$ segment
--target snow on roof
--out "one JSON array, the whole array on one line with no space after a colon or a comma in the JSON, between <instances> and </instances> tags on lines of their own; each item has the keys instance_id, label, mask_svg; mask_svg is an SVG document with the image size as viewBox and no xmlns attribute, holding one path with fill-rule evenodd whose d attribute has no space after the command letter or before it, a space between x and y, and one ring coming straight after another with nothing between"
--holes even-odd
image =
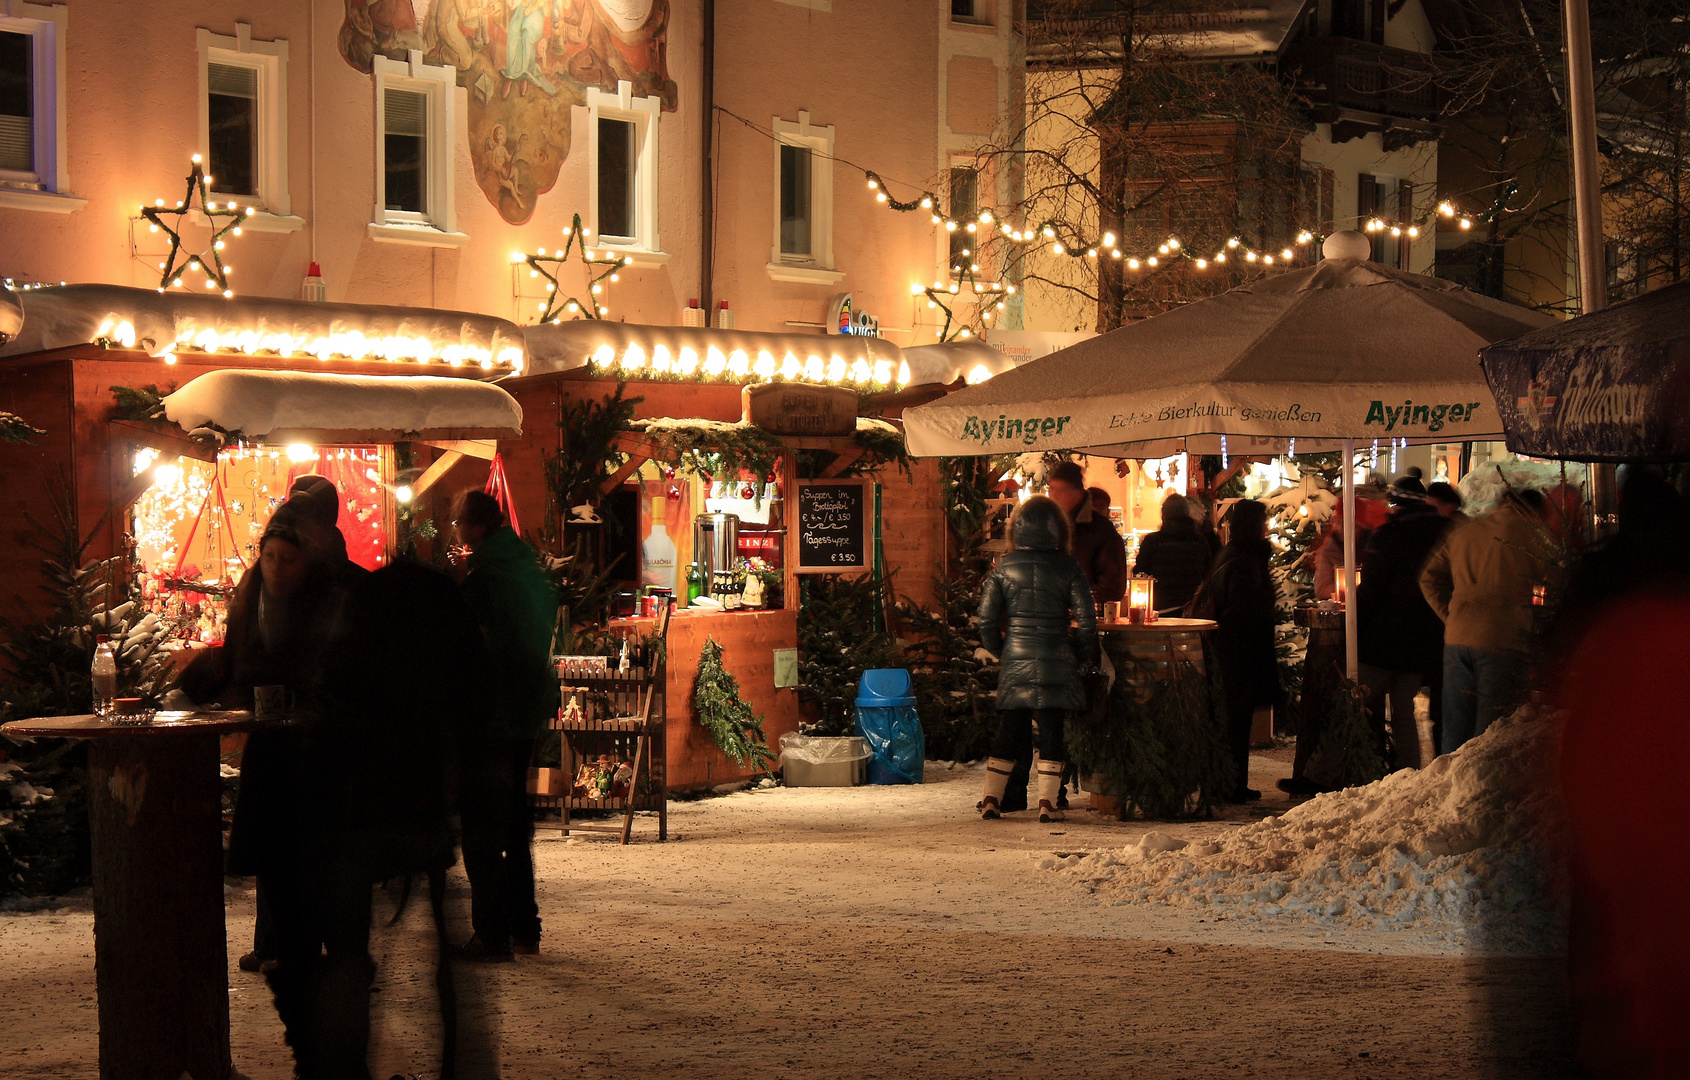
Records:
<instances>
[{"instance_id":1,"label":"snow on roof","mask_svg":"<svg viewBox=\"0 0 1690 1080\"><path fill-rule=\"evenodd\" d=\"M357 376L323 373L224 369L200 375L163 399L165 417L187 430L212 426L256 439L274 432L343 431L365 430L417 434L448 431L520 436L523 411L509 393L494 385L463 378L428 376Z\"/></svg>"},{"instance_id":2,"label":"snow on roof","mask_svg":"<svg viewBox=\"0 0 1690 1080\"><path fill-rule=\"evenodd\" d=\"M782 334L697 327L662 326L589 320L526 327L530 375L594 366L636 379L640 372L682 375L742 384L779 375L789 381L853 383L867 387L899 384L903 351L886 339L862 336L809 334ZM830 373L835 356L842 361L843 376Z\"/></svg>"},{"instance_id":3,"label":"snow on roof","mask_svg":"<svg viewBox=\"0 0 1690 1080\"><path fill-rule=\"evenodd\" d=\"M1014 360L998 349L976 338L907 348L902 351L910 369L910 385L940 384L947 385L963 380L971 384L980 382L1016 366Z\"/></svg>"},{"instance_id":4,"label":"snow on roof","mask_svg":"<svg viewBox=\"0 0 1690 1080\"><path fill-rule=\"evenodd\" d=\"M525 364L524 329L509 321L491 316L445 310L316 302L255 296L224 297L106 285L84 284L35 288L10 294L21 304L24 319L15 337L0 346L0 358L101 341L159 356L175 352L213 352L442 363L450 366L521 371Z\"/></svg>"}]
</instances>

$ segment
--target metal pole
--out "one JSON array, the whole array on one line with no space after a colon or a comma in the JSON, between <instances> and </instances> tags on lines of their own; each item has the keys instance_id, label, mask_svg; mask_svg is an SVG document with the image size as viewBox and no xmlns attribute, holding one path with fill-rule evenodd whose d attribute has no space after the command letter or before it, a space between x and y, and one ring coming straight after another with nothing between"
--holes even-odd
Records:
<instances>
[{"instance_id":1,"label":"metal pole","mask_svg":"<svg viewBox=\"0 0 1690 1080\"><path fill-rule=\"evenodd\" d=\"M1580 309L1585 316L1606 307L1606 264L1603 234L1588 0L1563 0L1567 97L1573 165ZM1614 466L1605 464L1590 465L1590 494L1598 535L1614 524L1617 501Z\"/></svg>"},{"instance_id":2,"label":"metal pole","mask_svg":"<svg viewBox=\"0 0 1690 1080\"><path fill-rule=\"evenodd\" d=\"M1343 444L1343 464L1344 564L1340 571L1343 577L1346 662L1346 675L1352 682L1359 681L1359 648L1357 624L1356 584L1354 571L1356 562L1356 507L1354 473L1355 439L1344 439Z\"/></svg>"}]
</instances>

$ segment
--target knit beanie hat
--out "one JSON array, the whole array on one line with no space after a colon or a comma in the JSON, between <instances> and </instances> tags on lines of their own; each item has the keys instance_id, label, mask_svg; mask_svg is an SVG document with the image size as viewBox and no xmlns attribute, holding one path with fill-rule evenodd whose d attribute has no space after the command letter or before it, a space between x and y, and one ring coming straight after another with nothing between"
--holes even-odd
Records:
<instances>
[{"instance_id":1,"label":"knit beanie hat","mask_svg":"<svg viewBox=\"0 0 1690 1080\"><path fill-rule=\"evenodd\" d=\"M301 508L309 513L316 524L325 527L335 526L338 520L339 504L338 492L333 483L320 475L306 473L296 478L290 488L287 500L288 504L302 501L308 504Z\"/></svg>"}]
</instances>

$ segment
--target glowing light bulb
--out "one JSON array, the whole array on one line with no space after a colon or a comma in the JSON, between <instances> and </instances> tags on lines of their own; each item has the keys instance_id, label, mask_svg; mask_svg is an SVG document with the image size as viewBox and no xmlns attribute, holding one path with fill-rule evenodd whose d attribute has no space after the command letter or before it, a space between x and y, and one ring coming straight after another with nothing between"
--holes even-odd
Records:
<instances>
[{"instance_id":1,"label":"glowing light bulb","mask_svg":"<svg viewBox=\"0 0 1690 1080\"><path fill-rule=\"evenodd\" d=\"M414 499L414 493L412 488L408 485L401 485L394 489L395 500L401 504L408 504Z\"/></svg>"},{"instance_id":2,"label":"glowing light bulb","mask_svg":"<svg viewBox=\"0 0 1690 1080\"><path fill-rule=\"evenodd\" d=\"M286 449L286 456L290 462L298 463L313 459L317 456L315 448L307 444L297 443L288 445Z\"/></svg>"}]
</instances>

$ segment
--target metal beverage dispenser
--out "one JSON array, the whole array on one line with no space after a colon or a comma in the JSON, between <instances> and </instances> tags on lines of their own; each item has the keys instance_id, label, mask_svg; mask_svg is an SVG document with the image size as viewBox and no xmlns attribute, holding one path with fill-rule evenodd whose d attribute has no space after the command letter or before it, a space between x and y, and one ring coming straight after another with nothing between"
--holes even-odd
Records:
<instances>
[{"instance_id":1,"label":"metal beverage dispenser","mask_svg":"<svg viewBox=\"0 0 1690 1080\"><path fill-rule=\"evenodd\" d=\"M717 512L696 514L694 524L694 557L702 566L708 582L715 572L731 570L738 555L738 534L740 521L739 515Z\"/></svg>"}]
</instances>

